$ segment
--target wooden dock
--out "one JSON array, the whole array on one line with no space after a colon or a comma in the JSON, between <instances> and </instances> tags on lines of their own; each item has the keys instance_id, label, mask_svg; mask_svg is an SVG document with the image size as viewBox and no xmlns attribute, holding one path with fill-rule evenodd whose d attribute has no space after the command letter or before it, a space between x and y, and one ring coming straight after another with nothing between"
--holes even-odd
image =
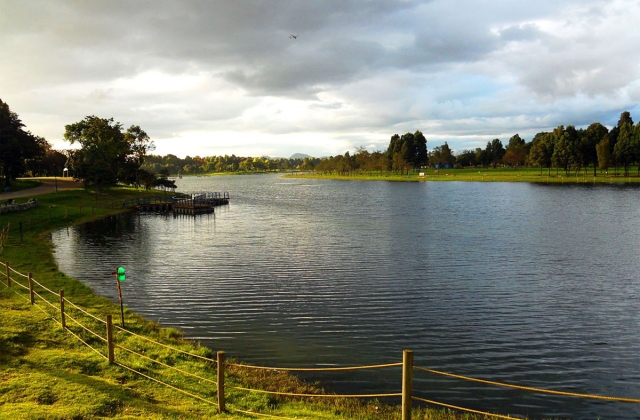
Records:
<instances>
[{"instance_id":1,"label":"wooden dock","mask_svg":"<svg viewBox=\"0 0 640 420\"><path fill-rule=\"evenodd\" d=\"M171 212L175 215L192 215L212 213L215 212L215 207L222 205L229 204L229 192L202 192L179 197L148 197L123 201L121 206L130 207L136 212L167 213Z\"/></svg>"},{"instance_id":2,"label":"wooden dock","mask_svg":"<svg viewBox=\"0 0 640 420\"><path fill-rule=\"evenodd\" d=\"M221 205L229 204L229 196L228 192L222 193L215 192L217 193L204 193L192 194L190 198L179 199L174 202L172 206L173 215L193 215L211 213L215 211L215 207Z\"/></svg>"}]
</instances>

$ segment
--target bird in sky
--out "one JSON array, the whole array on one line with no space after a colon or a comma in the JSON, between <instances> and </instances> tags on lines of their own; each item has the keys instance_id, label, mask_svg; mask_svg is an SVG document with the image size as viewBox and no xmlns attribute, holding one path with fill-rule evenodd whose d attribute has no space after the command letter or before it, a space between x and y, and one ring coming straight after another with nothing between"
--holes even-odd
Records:
<instances>
[{"instance_id":1,"label":"bird in sky","mask_svg":"<svg viewBox=\"0 0 640 420\"><path fill-rule=\"evenodd\" d=\"M296 34L292 34L288 37L291 39L297 39L298 35Z\"/></svg>"}]
</instances>

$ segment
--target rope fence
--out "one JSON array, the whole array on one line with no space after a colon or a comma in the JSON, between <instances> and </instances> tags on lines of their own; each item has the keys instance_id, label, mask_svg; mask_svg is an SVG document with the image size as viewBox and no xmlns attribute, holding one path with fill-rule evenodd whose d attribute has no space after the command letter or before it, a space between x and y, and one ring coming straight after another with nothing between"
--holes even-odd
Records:
<instances>
[{"instance_id":1,"label":"rope fence","mask_svg":"<svg viewBox=\"0 0 640 420\"><path fill-rule=\"evenodd\" d=\"M14 273L15 274L16 274L24 278L28 278L28 276L15 270L14 269L7 266L7 269Z\"/></svg>"},{"instance_id":2,"label":"rope fence","mask_svg":"<svg viewBox=\"0 0 640 420\"><path fill-rule=\"evenodd\" d=\"M216 407L220 413L228 411L261 417L287 419L276 415L259 413L243 410L232 405L227 408L225 398L225 369L229 367L245 370L256 370L280 372L339 372L394 368L401 368L402 372L401 392L361 394L339 394L286 392L252 388L234 385L227 388L237 391L287 397L306 398L353 398L362 399L385 398L401 398L402 420L411 420L412 401L502 419L513 419L514 417L484 412L423 398L413 395L413 372L422 372L467 381L537 393L623 403L640 403L640 399L586 394L530 387L475 378L436 370L413 365L413 350L404 350L402 362L360 366L306 367L269 367L225 362L225 351L218 351L216 359L189 352L157 341L113 324L111 315L107 315L105 320L81 308L64 297L64 290L56 293L35 280L30 272L25 275L11 268L8 263L0 263L5 269L3 284L41 311L73 336L103 359L134 374ZM146 348L137 350L127 347L127 336L139 339L146 343L168 350L173 354L190 357L210 363L216 368L215 380L183 369L141 353L151 350ZM198 380L193 386L197 388L199 393L216 393L217 402L198 394L194 391L183 389L186 385L179 387L129 366L124 360L116 360L115 348L118 348L119 359L125 359L135 362L149 362L184 376ZM78 312L97 328L103 329L103 333L96 332L81 320L65 311L65 306ZM57 305L44 297L42 293L35 290L35 286L59 298ZM118 342L114 339L114 330L119 333ZM27 285L23 284L18 278L27 279ZM203 387L202 382L209 384L212 388ZM101 350L94 343L107 347ZM74 325L66 325L67 318ZM19 290L29 291L29 297L24 293ZM58 315L52 316L51 310ZM16 284L20 289L12 288Z\"/></svg>"},{"instance_id":3,"label":"rope fence","mask_svg":"<svg viewBox=\"0 0 640 420\"><path fill-rule=\"evenodd\" d=\"M362 398L366 399L384 397L397 397L402 396L402 393L389 393L367 394L319 394L297 393L265 390L240 387L229 387L232 389L249 392L266 394L283 396L296 397L323 398Z\"/></svg>"},{"instance_id":4,"label":"rope fence","mask_svg":"<svg viewBox=\"0 0 640 420\"><path fill-rule=\"evenodd\" d=\"M87 316L88 316L96 321L100 322L106 325L106 321L99 318L81 308L74 304L70 301L64 298L64 302L69 304L75 309Z\"/></svg>"},{"instance_id":5,"label":"rope fence","mask_svg":"<svg viewBox=\"0 0 640 420\"><path fill-rule=\"evenodd\" d=\"M217 363L217 360L216 360L199 355L181 350L171 346L152 340L148 338L125 329L116 325L114 327L120 331L127 333L135 337L152 343L179 353L190 356L209 362L213 363Z\"/></svg>"},{"instance_id":6,"label":"rope fence","mask_svg":"<svg viewBox=\"0 0 640 420\"><path fill-rule=\"evenodd\" d=\"M217 382L212 380L175 367L154 359L141 354L137 352L120 345L115 345L115 347L123 350L137 356L141 358L152 362L160 365L166 368L171 369L175 371L183 374L189 376L208 382L217 386Z\"/></svg>"},{"instance_id":7,"label":"rope fence","mask_svg":"<svg viewBox=\"0 0 640 420\"><path fill-rule=\"evenodd\" d=\"M402 363L395 363L375 365L365 366L339 367L310 368L298 367L268 367L240 364L229 363L228 366L243 368L248 369L285 371L290 372L299 371L297 372L332 371L349 371L373 369L402 366Z\"/></svg>"},{"instance_id":8,"label":"rope fence","mask_svg":"<svg viewBox=\"0 0 640 420\"><path fill-rule=\"evenodd\" d=\"M430 373L449 377L469 381L491 385L508 388L532 392L581 398L630 403L640 403L640 399L626 398L585 394L561 391L551 390L517 385L497 382L448 373L421 367L414 367L414 369Z\"/></svg>"}]
</instances>

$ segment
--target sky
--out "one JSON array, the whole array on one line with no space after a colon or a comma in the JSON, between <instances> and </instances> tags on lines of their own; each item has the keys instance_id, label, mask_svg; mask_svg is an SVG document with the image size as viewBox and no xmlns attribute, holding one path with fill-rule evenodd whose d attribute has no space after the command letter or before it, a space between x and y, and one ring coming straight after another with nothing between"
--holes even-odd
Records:
<instances>
[{"instance_id":1,"label":"sky","mask_svg":"<svg viewBox=\"0 0 640 420\"><path fill-rule=\"evenodd\" d=\"M640 119L640 4L638 0L376 0L0 0L0 95L31 132L44 138L58 150L72 148L64 139L65 126L92 115L121 122L125 128L138 124L155 143L154 154L184 157L225 155L287 157L297 152L319 157L355 152L357 147L385 151L392 135L422 130L429 150L446 142L456 151L486 146L486 142L498 137L505 145L516 132L529 142L536 133L564 125L587 126L594 121L613 127L623 111L630 111L634 121Z\"/></svg>"}]
</instances>

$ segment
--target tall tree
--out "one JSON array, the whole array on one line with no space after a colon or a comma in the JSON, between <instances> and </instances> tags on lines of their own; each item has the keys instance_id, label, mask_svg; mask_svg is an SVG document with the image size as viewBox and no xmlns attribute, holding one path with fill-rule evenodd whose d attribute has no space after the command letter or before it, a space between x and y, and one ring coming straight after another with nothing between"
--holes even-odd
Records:
<instances>
[{"instance_id":1,"label":"tall tree","mask_svg":"<svg viewBox=\"0 0 640 420\"><path fill-rule=\"evenodd\" d=\"M451 150L446 141L442 146L438 146L434 148L431 154L430 160L431 164L435 165L442 164L446 164L453 165L457 159L453 155Z\"/></svg>"},{"instance_id":2,"label":"tall tree","mask_svg":"<svg viewBox=\"0 0 640 420\"><path fill-rule=\"evenodd\" d=\"M414 168L418 168L427 164L428 160L427 147L427 140L419 130L414 133L408 132L401 137L396 134L392 136L386 153L389 160L393 165L394 159L397 164L397 159L394 155L398 152L405 163L405 167L408 165Z\"/></svg>"},{"instance_id":3,"label":"tall tree","mask_svg":"<svg viewBox=\"0 0 640 420\"><path fill-rule=\"evenodd\" d=\"M624 169L624 176L629 176L629 165L637 158L638 154L636 147L636 143L633 138L634 136L634 128L632 124L628 122L624 122L620 128L618 139L614 148L614 157L617 162L622 164Z\"/></svg>"},{"instance_id":4,"label":"tall tree","mask_svg":"<svg viewBox=\"0 0 640 420\"><path fill-rule=\"evenodd\" d=\"M549 176L552 163L552 158L554 150L551 134L552 133L540 132L533 139L531 149L529 155L529 160L531 164L540 166L540 172L542 175L542 168L545 167L548 169L548 174Z\"/></svg>"},{"instance_id":5,"label":"tall tree","mask_svg":"<svg viewBox=\"0 0 640 420\"><path fill-rule=\"evenodd\" d=\"M520 137L519 134L516 134L510 138L510 139L504 155L502 158L503 163L508 164L516 168L519 166L525 165L524 164L528 153L525 140Z\"/></svg>"},{"instance_id":6,"label":"tall tree","mask_svg":"<svg viewBox=\"0 0 640 420\"><path fill-rule=\"evenodd\" d=\"M476 157L476 152L472 150L462 150L456 157L456 164L462 167L472 167L476 166L477 162Z\"/></svg>"},{"instance_id":7,"label":"tall tree","mask_svg":"<svg viewBox=\"0 0 640 420\"><path fill-rule=\"evenodd\" d=\"M126 133L122 131L122 124L114 122L113 118L107 119L87 115L84 120L65 126L65 132L64 137L72 144L79 143L81 148L70 152L69 162L75 177L83 180L86 187L95 186L100 190L116 184L119 180L129 183L135 183L137 171L143 163L147 151L154 147L147 134L136 126L132 126Z\"/></svg>"},{"instance_id":8,"label":"tall tree","mask_svg":"<svg viewBox=\"0 0 640 420\"><path fill-rule=\"evenodd\" d=\"M4 177L4 187L10 187L11 181L22 174L26 169L26 160L43 157L46 142L43 138L35 136L29 132L24 130L25 126L16 113L12 112L6 103L0 100L0 163Z\"/></svg>"},{"instance_id":9,"label":"tall tree","mask_svg":"<svg viewBox=\"0 0 640 420\"><path fill-rule=\"evenodd\" d=\"M502 162L502 159L506 151L501 141L497 138L487 143L486 149L486 158L489 159L490 163L495 170L496 166Z\"/></svg>"},{"instance_id":10,"label":"tall tree","mask_svg":"<svg viewBox=\"0 0 640 420\"><path fill-rule=\"evenodd\" d=\"M565 175L568 175L569 165L571 158L571 149L568 137L565 130L564 126L559 126L551 133L551 137L554 147L552 158L552 163L556 168L556 175L558 175L558 169L562 167L565 171Z\"/></svg>"},{"instance_id":11,"label":"tall tree","mask_svg":"<svg viewBox=\"0 0 640 420\"><path fill-rule=\"evenodd\" d=\"M598 158L598 167L602 170L604 170L608 172L608 168L611 162L611 155L610 140L608 136L604 136L606 137L596 145L596 151Z\"/></svg>"},{"instance_id":12,"label":"tall tree","mask_svg":"<svg viewBox=\"0 0 640 420\"><path fill-rule=\"evenodd\" d=\"M621 114L616 126L615 126L608 132L610 151L610 155L615 169L615 173L617 176L617 167L619 162L616 157L615 149L621 129L624 124L634 125L630 114L627 110L621 113Z\"/></svg>"},{"instance_id":13,"label":"tall tree","mask_svg":"<svg viewBox=\"0 0 640 420\"><path fill-rule=\"evenodd\" d=\"M597 146L608 134L609 130L599 122L594 122L581 134L581 144L582 154L584 161L585 168L592 163L593 166L593 173L596 177L599 159L598 157Z\"/></svg>"}]
</instances>

